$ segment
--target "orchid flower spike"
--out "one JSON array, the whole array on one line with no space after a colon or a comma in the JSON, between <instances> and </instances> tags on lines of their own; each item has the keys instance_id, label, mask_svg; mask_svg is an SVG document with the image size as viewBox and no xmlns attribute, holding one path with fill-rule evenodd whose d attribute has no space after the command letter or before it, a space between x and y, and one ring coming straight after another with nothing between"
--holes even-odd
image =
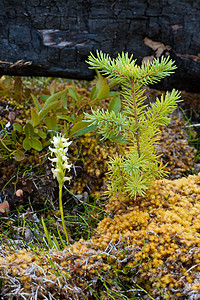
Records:
<instances>
[{"instance_id":1,"label":"orchid flower spike","mask_svg":"<svg viewBox=\"0 0 200 300\"><path fill-rule=\"evenodd\" d=\"M54 148L53 147L49 147L49 148L51 152L51 156L54 155L56 156L53 158L49 158L49 160L51 160L53 169L51 169L53 174L54 178L57 178L59 184L64 184L65 181L70 181L71 177L65 177L66 168L69 172L72 165L68 163L68 157L65 155L67 154L69 145L73 142L70 141L70 143L64 136L57 134L57 136L54 136L52 141L50 142L53 144Z\"/></svg>"}]
</instances>

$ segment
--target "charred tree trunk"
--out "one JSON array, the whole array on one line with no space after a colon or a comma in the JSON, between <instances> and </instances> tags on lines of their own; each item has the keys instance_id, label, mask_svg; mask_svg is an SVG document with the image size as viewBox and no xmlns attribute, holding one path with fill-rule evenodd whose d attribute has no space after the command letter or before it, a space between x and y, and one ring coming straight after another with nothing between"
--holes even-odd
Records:
<instances>
[{"instance_id":1,"label":"charred tree trunk","mask_svg":"<svg viewBox=\"0 0 200 300\"><path fill-rule=\"evenodd\" d=\"M50 76L92 80L94 75L85 62L90 51L101 50L113 56L122 51L133 53L139 64L143 59L157 57L170 54L175 61L178 67L175 75L165 81L159 88L175 88L199 92L200 89L200 0L163 0L159 1L139 0L110 0L99 1L95 0L20 0L0 0L0 74L38 76Z\"/></svg>"}]
</instances>

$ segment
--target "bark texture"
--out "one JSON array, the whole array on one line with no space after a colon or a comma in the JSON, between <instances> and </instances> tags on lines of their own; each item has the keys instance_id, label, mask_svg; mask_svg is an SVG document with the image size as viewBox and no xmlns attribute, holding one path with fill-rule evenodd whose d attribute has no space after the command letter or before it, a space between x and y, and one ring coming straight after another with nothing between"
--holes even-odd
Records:
<instances>
[{"instance_id":1,"label":"bark texture","mask_svg":"<svg viewBox=\"0 0 200 300\"><path fill-rule=\"evenodd\" d=\"M52 76L79 79L92 79L94 75L85 62L90 51L101 50L113 56L122 51L127 51L134 54L139 64L144 59L170 54L176 61L178 68L175 75L166 80L158 87L167 89L173 87L196 92L200 91L200 0L161 0L157 1L141 0L113 0L109 1L83 0L0 0L0 74L38 76Z\"/></svg>"}]
</instances>

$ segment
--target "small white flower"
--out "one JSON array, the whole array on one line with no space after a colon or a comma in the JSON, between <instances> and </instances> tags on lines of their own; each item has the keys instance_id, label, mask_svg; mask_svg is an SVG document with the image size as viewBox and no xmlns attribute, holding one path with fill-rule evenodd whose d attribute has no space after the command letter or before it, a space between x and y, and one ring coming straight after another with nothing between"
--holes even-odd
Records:
<instances>
[{"instance_id":1,"label":"small white flower","mask_svg":"<svg viewBox=\"0 0 200 300\"><path fill-rule=\"evenodd\" d=\"M54 176L54 177L58 177L58 176L60 173L60 169L52 169L54 168L51 169Z\"/></svg>"},{"instance_id":2,"label":"small white flower","mask_svg":"<svg viewBox=\"0 0 200 300\"><path fill-rule=\"evenodd\" d=\"M56 151L57 151L57 149L51 148L49 145L49 149L51 152L51 156L52 154L53 153Z\"/></svg>"},{"instance_id":3,"label":"small white flower","mask_svg":"<svg viewBox=\"0 0 200 300\"><path fill-rule=\"evenodd\" d=\"M64 142L63 145L65 148L69 148L67 147L73 142L71 141L69 142Z\"/></svg>"},{"instance_id":4,"label":"small white flower","mask_svg":"<svg viewBox=\"0 0 200 300\"><path fill-rule=\"evenodd\" d=\"M51 161L53 162L51 163L58 162L58 158L47 158Z\"/></svg>"},{"instance_id":5,"label":"small white flower","mask_svg":"<svg viewBox=\"0 0 200 300\"><path fill-rule=\"evenodd\" d=\"M64 182L67 181L69 181L70 183L71 177L65 177L63 178Z\"/></svg>"},{"instance_id":6,"label":"small white flower","mask_svg":"<svg viewBox=\"0 0 200 300\"><path fill-rule=\"evenodd\" d=\"M63 165L65 169L71 170L69 169L73 166L70 164L70 165L66 162L67 163L63 163L65 164Z\"/></svg>"}]
</instances>

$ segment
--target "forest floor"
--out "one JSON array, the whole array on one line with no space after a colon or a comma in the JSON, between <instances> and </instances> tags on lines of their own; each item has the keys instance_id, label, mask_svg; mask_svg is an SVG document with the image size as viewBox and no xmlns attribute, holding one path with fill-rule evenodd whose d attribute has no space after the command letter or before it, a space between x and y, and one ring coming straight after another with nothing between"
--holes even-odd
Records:
<instances>
[{"instance_id":1,"label":"forest floor","mask_svg":"<svg viewBox=\"0 0 200 300\"><path fill-rule=\"evenodd\" d=\"M51 164L49 160L49 141L52 136L52 132L59 131L63 128L70 129L73 123L69 116L75 114L80 115L91 108L88 105L93 83L82 82L48 78L25 78L3 77L0 81L0 209L0 226L1 258L10 257L10 263L19 259L15 251L21 251L21 259L29 261L31 250L39 257L40 251L49 251L53 248L59 251L63 251L62 239L64 239L64 233L61 223L58 201L58 185L51 172ZM69 150L69 160L73 165L70 174L71 182L63 191L63 204L66 224L70 245L82 243L82 247L86 247L87 242L97 233L96 229L100 221L107 217L108 213L106 208L107 198L104 194L107 180L106 175L108 158L120 150L122 146L110 141L102 141L93 133L86 133L85 135L75 136ZM161 130L161 141L157 149L158 154L163 154L163 162L167 163L168 175L167 179L174 180L191 175L197 175L200 170L200 126L199 122L200 100L200 95L182 92L183 100L176 111L171 117L171 124ZM33 106L37 105L36 99L41 103L53 95L67 89L68 91L67 102L66 106L55 113L54 109L48 111L43 123L35 125L36 130L30 138L38 140L30 149L23 145L25 139L28 135L28 129L24 129L28 119L36 123ZM2 294L5 299L33 299L33 294L26 292L30 283L27 272L18 284L13 278L18 278L17 267L15 277L15 269L5 271L5 266L0 260L0 267L2 271L1 281ZM155 299L139 286L133 298L119 292L119 284L113 284L118 289L115 295L107 282L101 273L100 279L90 286L90 280L88 283L91 299L144 299ZM70 278L79 270L79 282L82 273L79 269L78 261L81 261L82 250L79 249L80 254L73 254L69 263L70 269L64 279ZM65 292L57 289L54 294L49 282L49 294L44 294L47 299L58 299ZM154 101L156 97L161 95L161 91L147 89L147 101ZM73 292L68 299L86 299L77 292ZM97 102L97 107L108 107L109 100ZM53 247L49 246L48 233L54 242ZM73 103L80 100L83 106L78 106ZM12 291L5 285L9 281L10 289L13 284ZM46 233L41 218L45 223L47 231ZM71 252L75 251L73 246L69 246ZM182 297L177 294L177 299L187 299ZM76 286L80 288L81 284L76 282ZM102 294L98 291L104 286ZM24 263L20 262L20 271ZM41 292L39 299L44 299ZM56 261L51 258L50 264ZM49 134L44 130L49 129ZM120 282L124 281L121 276ZM105 263L105 273L107 267Z\"/></svg>"}]
</instances>

